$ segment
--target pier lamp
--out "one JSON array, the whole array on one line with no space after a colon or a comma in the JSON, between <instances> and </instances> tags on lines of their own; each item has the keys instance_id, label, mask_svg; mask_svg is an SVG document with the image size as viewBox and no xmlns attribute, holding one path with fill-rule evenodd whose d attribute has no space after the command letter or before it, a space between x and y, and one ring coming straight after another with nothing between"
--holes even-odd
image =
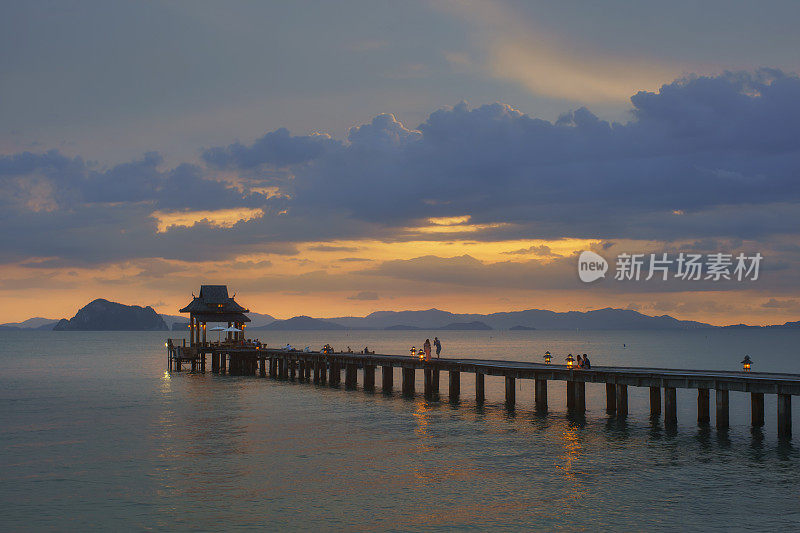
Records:
<instances>
[{"instance_id":1,"label":"pier lamp","mask_svg":"<svg viewBox=\"0 0 800 533\"><path fill-rule=\"evenodd\" d=\"M741 362L743 366L743 371L748 372L750 371L751 367L752 361L749 355L746 355L742 361Z\"/></svg>"},{"instance_id":2,"label":"pier lamp","mask_svg":"<svg viewBox=\"0 0 800 533\"><path fill-rule=\"evenodd\" d=\"M568 368L571 369L574 367L575 360L572 354L571 353L567 356L566 361L566 363Z\"/></svg>"},{"instance_id":3,"label":"pier lamp","mask_svg":"<svg viewBox=\"0 0 800 533\"><path fill-rule=\"evenodd\" d=\"M419 348L418 353L418 358L422 360L423 359L425 358L425 353L423 349L424 348Z\"/></svg>"},{"instance_id":4,"label":"pier lamp","mask_svg":"<svg viewBox=\"0 0 800 533\"><path fill-rule=\"evenodd\" d=\"M550 364L551 362L551 353L548 351L546 351L544 355L544 360L546 364Z\"/></svg>"},{"instance_id":5,"label":"pier lamp","mask_svg":"<svg viewBox=\"0 0 800 533\"><path fill-rule=\"evenodd\" d=\"M416 351L416 347L414 346L413 345L410 351L411 353L411 357L416 357L417 352Z\"/></svg>"}]
</instances>

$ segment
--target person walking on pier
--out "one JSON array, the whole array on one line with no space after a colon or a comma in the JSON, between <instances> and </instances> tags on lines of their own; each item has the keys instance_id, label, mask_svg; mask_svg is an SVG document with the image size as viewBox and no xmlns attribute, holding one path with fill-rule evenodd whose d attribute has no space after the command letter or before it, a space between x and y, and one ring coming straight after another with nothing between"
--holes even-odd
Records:
<instances>
[{"instance_id":1,"label":"person walking on pier","mask_svg":"<svg viewBox=\"0 0 800 533\"><path fill-rule=\"evenodd\" d=\"M426 361L430 361L431 357L431 344L430 339L426 339L423 346L425 355L425 359Z\"/></svg>"},{"instance_id":2,"label":"person walking on pier","mask_svg":"<svg viewBox=\"0 0 800 533\"><path fill-rule=\"evenodd\" d=\"M436 336L434 340L434 345L436 349L436 357L440 359L440 355L442 347L440 340Z\"/></svg>"}]
</instances>

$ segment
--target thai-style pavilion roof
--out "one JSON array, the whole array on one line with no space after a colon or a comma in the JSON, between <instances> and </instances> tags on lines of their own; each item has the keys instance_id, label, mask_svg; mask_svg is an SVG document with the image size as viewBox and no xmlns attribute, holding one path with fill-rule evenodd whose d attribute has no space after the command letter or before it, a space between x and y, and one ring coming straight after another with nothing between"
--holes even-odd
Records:
<instances>
[{"instance_id":1,"label":"thai-style pavilion roof","mask_svg":"<svg viewBox=\"0 0 800 533\"><path fill-rule=\"evenodd\" d=\"M187 306L180 310L181 313L189 313L195 315L199 322L250 322L250 319L245 315L249 310L236 303L234 298L228 296L227 286L223 285L202 285L199 294Z\"/></svg>"}]
</instances>

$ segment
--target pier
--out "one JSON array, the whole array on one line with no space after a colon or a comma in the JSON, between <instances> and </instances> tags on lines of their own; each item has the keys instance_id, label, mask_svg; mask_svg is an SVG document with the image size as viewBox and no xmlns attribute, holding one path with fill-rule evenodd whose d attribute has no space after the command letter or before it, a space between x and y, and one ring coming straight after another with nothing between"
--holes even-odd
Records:
<instances>
[{"instance_id":1,"label":"pier","mask_svg":"<svg viewBox=\"0 0 800 533\"><path fill-rule=\"evenodd\" d=\"M731 391L751 394L751 424L756 427L764 426L764 394L777 394L777 428L779 437L791 437L791 396L800 394L800 375L773 373L600 366L587 370L558 365L516 361L456 358L424 360L416 357L394 355L308 352L267 349L257 345L209 344L187 347L168 340L169 370L179 372L186 363L195 371L204 371L207 355L211 358L211 372L232 375L247 375L340 387L344 376L344 389L356 391L361 374L361 388L368 392L376 391L376 373L380 368L382 392L395 391L394 368L401 368L400 390L404 396L415 396L418 371L422 372L423 394L429 401L440 401L439 386L442 372L448 374L448 401L458 403L461 389L461 375L467 373L475 374L475 396L478 403L485 402L485 376L497 376L505 378L505 407L514 409L516 401L516 380L533 380L534 404L537 411L548 411L547 385L549 381L566 381L566 407L571 413L580 415L586 411L585 383L604 383L606 392L606 410L621 418L628 414L628 387L649 387L651 417L663 416L664 424L677 424L677 389L694 389L697 397L697 422L702 425L710 423L710 396L714 391L717 429L726 429L729 424L729 395Z\"/></svg>"},{"instance_id":2,"label":"pier","mask_svg":"<svg viewBox=\"0 0 800 533\"><path fill-rule=\"evenodd\" d=\"M460 358L425 360L415 356L311 352L266 348L257 342L245 340L244 329L249 319L245 314L248 310L236 303L224 285L203 285L198 295L181 312L190 314L189 339L166 340L168 371L181 372L185 366L193 371L205 372L207 356L211 358L211 372L221 374L258 376L340 387L344 372L344 389L356 391L360 372L363 391L376 391L376 372L380 367L382 392L388 393L394 391L394 368L401 368L400 390L405 397L416 395L417 370L423 373L423 395L430 401L439 401L441 374L448 373L448 400L458 403L461 390L461 374L475 374L475 398L478 403L485 402L485 376L504 377L506 408L516 408L516 380L532 380L534 384L534 404L537 411L546 412L548 408L548 381L566 381L566 407L571 414L582 415L586 410L586 383L605 383L607 412L621 418L628 415L628 387L647 387L649 391L651 417L662 417L666 425L677 424L677 389L694 389L697 399L697 424L710 424L710 396L714 390L716 427L722 431L729 426L729 395L730 391L750 393L751 423L756 428L764 425L764 394L777 394L777 429L779 437L788 438L792 433L791 400L793 395L800 395L800 374L624 367L595 367L584 369L546 363ZM225 340L207 341L206 324L213 323L228 323L217 330L226 333Z\"/></svg>"}]
</instances>

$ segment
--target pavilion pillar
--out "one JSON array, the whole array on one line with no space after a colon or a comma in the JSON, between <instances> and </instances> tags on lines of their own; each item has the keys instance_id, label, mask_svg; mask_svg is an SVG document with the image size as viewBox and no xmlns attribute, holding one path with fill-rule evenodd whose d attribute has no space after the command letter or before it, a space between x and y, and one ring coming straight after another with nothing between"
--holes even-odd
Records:
<instances>
[{"instance_id":1,"label":"pavilion pillar","mask_svg":"<svg viewBox=\"0 0 800 533\"><path fill-rule=\"evenodd\" d=\"M751 422L753 427L760 427L764 425L764 393L751 393Z\"/></svg>"},{"instance_id":2,"label":"pavilion pillar","mask_svg":"<svg viewBox=\"0 0 800 533\"><path fill-rule=\"evenodd\" d=\"M206 329L207 331L207 326L206 322L202 322L202 340L203 346L205 346L207 342L207 336Z\"/></svg>"},{"instance_id":3,"label":"pavilion pillar","mask_svg":"<svg viewBox=\"0 0 800 533\"><path fill-rule=\"evenodd\" d=\"M475 373L476 389L476 403L485 403L485 374L479 373Z\"/></svg>"},{"instance_id":4,"label":"pavilion pillar","mask_svg":"<svg viewBox=\"0 0 800 533\"><path fill-rule=\"evenodd\" d=\"M259 374L261 378L266 377L266 358L264 357L260 357L258 358L259 368Z\"/></svg>"},{"instance_id":5,"label":"pavilion pillar","mask_svg":"<svg viewBox=\"0 0 800 533\"><path fill-rule=\"evenodd\" d=\"M189 337L190 341L190 346L192 346L194 342L194 323L195 319L193 313L190 313L189 331L190 335Z\"/></svg>"},{"instance_id":6,"label":"pavilion pillar","mask_svg":"<svg viewBox=\"0 0 800 533\"><path fill-rule=\"evenodd\" d=\"M432 372L432 383L433 387L432 388L434 395L439 395L440 389L440 372L439 368L435 368Z\"/></svg>"}]
</instances>

